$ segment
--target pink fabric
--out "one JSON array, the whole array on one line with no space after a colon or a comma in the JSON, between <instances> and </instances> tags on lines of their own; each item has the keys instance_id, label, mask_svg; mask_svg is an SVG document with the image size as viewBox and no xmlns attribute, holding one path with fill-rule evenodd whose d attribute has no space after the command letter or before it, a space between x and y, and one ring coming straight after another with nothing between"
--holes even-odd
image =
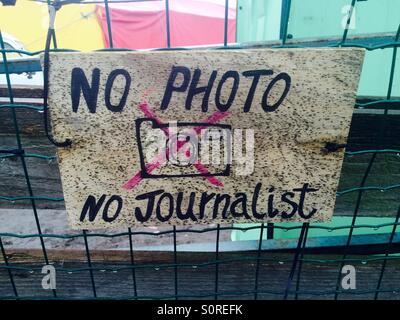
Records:
<instances>
[{"instance_id":1,"label":"pink fabric","mask_svg":"<svg viewBox=\"0 0 400 320\"><path fill-rule=\"evenodd\" d=\"M166 16L165 11L165 0L155 1L110 4L110 10L112 29L113 43L115 48L145 49L150 48L167 48ZM172 47L215 44L222 44L224 40L224 30L225 0L169 0L170 16L170 39ZM236 24L236 0L230 0L228 14L228 42L235 42ZM109 43L105 10L104 5L98 5L96 9L97 17L103 32L103 36L105 47L109 47Z\"/></svg>"}]
</instances>

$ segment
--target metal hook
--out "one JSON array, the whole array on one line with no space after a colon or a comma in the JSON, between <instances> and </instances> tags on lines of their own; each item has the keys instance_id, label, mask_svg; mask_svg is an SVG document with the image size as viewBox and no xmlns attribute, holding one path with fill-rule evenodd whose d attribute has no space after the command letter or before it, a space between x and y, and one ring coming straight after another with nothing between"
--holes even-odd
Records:
<instances>
[{"instance_id":1,"label":"metal hook","mask_svg":"<svg viewBox=\"0 0 400 320\"><path fill-rule=\"evenodd\" d=\"M43 110L44 126L46 135L49 141L54 145L58 147L67 147L71 146L72 142L70 139L67 139L63 142L59 142L54 139L49 132L48 115L48 99L49 71L50 49L50 44L52 39L54 35L54 24L55 20L56 12L61 6L59 1L55 1L53 5L49 5L49 26L47 34L45 49L44 53L43 72L44 83L43 96Z\"/></svg>"}]
</instances>

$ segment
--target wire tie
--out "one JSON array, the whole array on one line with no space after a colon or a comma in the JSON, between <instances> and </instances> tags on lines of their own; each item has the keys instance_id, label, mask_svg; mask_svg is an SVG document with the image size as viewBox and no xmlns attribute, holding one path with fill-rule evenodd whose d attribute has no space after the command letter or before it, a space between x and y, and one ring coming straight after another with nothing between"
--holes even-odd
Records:
<instances>
[{"instance_id":1,"label":"wire tie","mask_svg":"<svg viewBox=\"0 0 400 320\"><path fill-rule=\"evenodd\" d=\"M24 149L11 149L9 150L0 150L0 153L5 153L17 155L21 155L25 154L25 153Z\"/></svg>"},{"instance_id":2,"label":"wire tie","mask_svg":"<svg viewBox=\"0 0 400 320\"><path fill-rule=\"evenodd\" d=\"M327 142L324 147L323 150L328 153L335 152L341 149L346 148L346 144L339 144L335 142Z\"/></svg>"}]
</instances>

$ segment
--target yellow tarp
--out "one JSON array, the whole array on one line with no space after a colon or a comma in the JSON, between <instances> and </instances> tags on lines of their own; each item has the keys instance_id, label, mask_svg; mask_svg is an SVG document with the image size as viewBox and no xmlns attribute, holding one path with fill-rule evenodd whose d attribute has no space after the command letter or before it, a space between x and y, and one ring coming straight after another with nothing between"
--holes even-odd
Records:
<instances>
[{"instance_id":1,"label":"yellow tarp","mask_svg":"<svg viewBox=\"0 0 400 320\"><path fill-rule=\"evenodd\" d=\"M104 48L101 30L96 18L95 9L95 5L90 4L72 5L65 5L57 12L55 25L58 47L86 51L97 49ZM48 26L48 17L47 4L34 2L27 0L17 0L16 6L0 6L0 27L2 31L11 35L24 44L27 50L32 51L43 50Z\"/></svg>"}]
</instances>

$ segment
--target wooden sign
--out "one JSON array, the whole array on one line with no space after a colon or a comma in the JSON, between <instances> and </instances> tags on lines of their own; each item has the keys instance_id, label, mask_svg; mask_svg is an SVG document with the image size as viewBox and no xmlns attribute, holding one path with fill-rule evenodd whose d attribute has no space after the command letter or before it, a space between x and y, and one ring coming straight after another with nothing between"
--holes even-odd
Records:
<instances>
[{"instance_id":1,"label":"wooden sign","mask_svg":"<svg viewBox=\"0 0 400 320\"><path fill-rule=\"evenodd\" d=\"M57 141L72 140L72 147L57 150L66 206L71 226L76 229L85 229L162 224L179 225L240 222L329 221L332 215L344 152L343 148L330 152L325 149L326 143L341 144L346 143L364 53L362 49L349 48L327 49L273 49L134 52L50 53L49 100L53 133Z\"/></svg>"}]
</instances>

